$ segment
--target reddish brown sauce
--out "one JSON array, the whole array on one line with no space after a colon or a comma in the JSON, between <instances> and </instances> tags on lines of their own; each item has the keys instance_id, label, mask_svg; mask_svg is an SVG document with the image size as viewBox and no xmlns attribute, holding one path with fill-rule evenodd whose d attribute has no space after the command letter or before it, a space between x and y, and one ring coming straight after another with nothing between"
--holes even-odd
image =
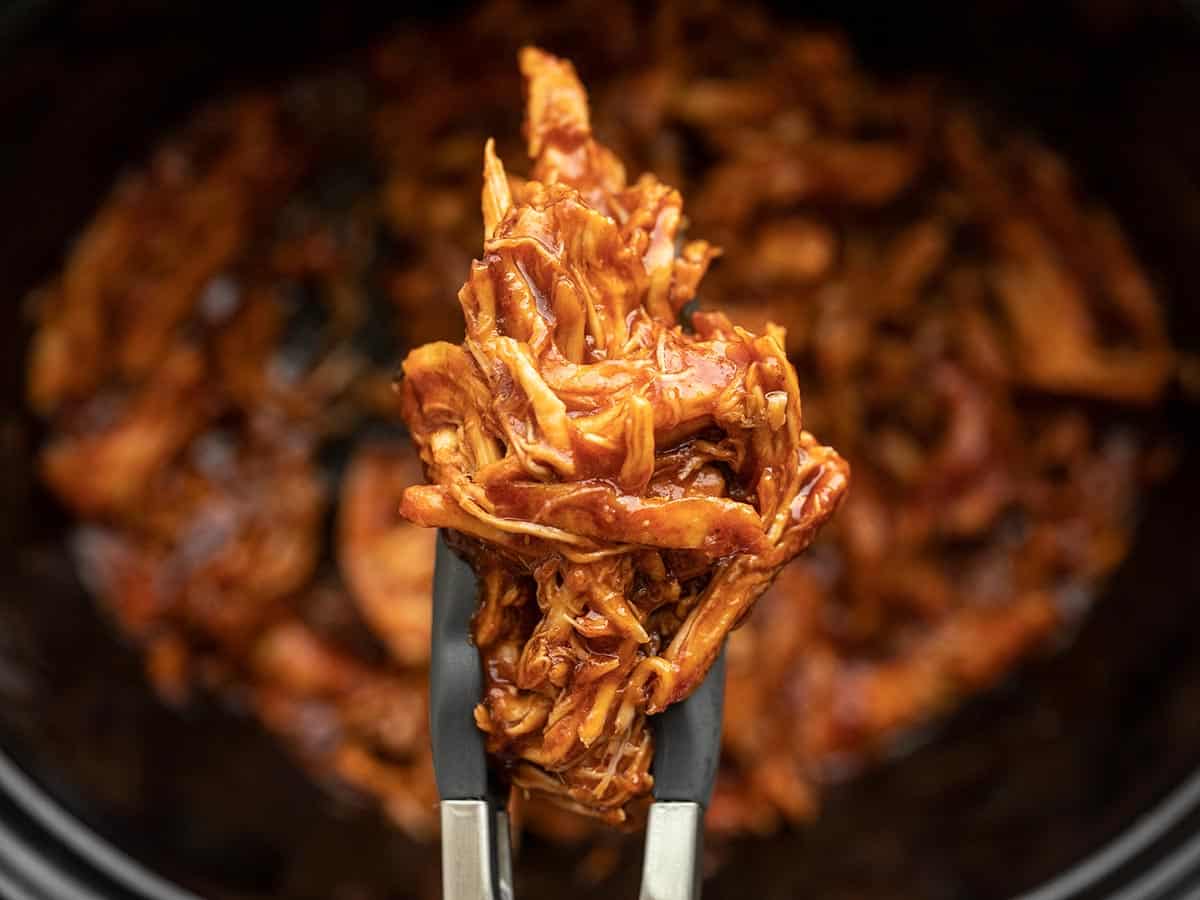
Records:
<instances>
[{"instance_id":1,"label":"reddish brown sauce","mask_svg":"<svg viewBox=\"0 0 1200 900\"><path fill-rule=\"evenodd\" d=\"M81 567L101 603L144 652L151 680L172 703L199 689L217 691L265 722L320 778L356 784L412 834L430 834L436 820L424 714L431 534L398 519L402 489L421 477L405 439L378 435L398 427L391 382L401 347L461 338L464 326L455 298L480 242L479 148L493 136L501 159L522 159L516 47L529 40L576 59L590 86L592 130L634 173L649 171L687 197L688 230L725 250L705 277L699 303L760 334L767 319L781 323L803 387L803 422L854 466L854 485L836 518L731 634L724 756L710 826L763 833L815 815L821 785L857 770L901 737L993 684L1064 631L1126 553L1139 492L1158 459L1133 412L1154 405L1175 365L1156 295L1113 217L1080 189L1066 163L1028 134L1000 125L929 78L886 82L867 74L839 36L779 23L750 9L665 6L649 22L619 2L519 14L502 2L448 28L401 32L330 75L223 102L201 113L114 189L54 277L32 298L38 325L29 365L30 400L50 429L42 460L47 482L77 517ZM751 498L721 462L684 479L674 473L646 485L645 496ZM581 826L537 804L520 812L528 824L565 838ZM661 554L679 581L702 577L704 555L681 549ZM581 447L582 472L608 482L609 455ZM573 144L558 163L575 177L591 163ZM564 393L568 418L588 414ZM664 431L662 447L687 440ZM581 354L601 347L586 333Z\"/></svg>"}]
</instances>

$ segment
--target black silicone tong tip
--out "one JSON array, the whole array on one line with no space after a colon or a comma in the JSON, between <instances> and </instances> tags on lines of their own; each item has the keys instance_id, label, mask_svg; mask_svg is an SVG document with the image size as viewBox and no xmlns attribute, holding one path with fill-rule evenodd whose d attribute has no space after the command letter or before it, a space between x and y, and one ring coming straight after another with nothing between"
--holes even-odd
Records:
<instances>
[{"instance_id":1,"label":"black silicone tong tip","mask_svg":"<svg viewBox=\"0 0 1200 900\"><path fill-rule=\"evenodd\" d=\"M671 705L662 713L651 718L655 739L655 753L653 767L655 801L692 802L706 807L711 797L719 761L725 678L725 651L723 647L701 685L684 701Z\"/></svg>"},{"instance_id":2,"label":"black silicone tong tip","mask_svg":"<svg viewBox=\"0 0 1200 900\"><path fill-rule=\"evenodd\" d=\"M449 548L440 532L437 541L433 591L432 646L430 669L430 728L436 779L442 800L486 800L491 794L483 735L475 724L474 707L482 695L482 668L478 650L469 640L471 620L477 605L477 585L472 568Z\"/></svg>"}]
</instances>

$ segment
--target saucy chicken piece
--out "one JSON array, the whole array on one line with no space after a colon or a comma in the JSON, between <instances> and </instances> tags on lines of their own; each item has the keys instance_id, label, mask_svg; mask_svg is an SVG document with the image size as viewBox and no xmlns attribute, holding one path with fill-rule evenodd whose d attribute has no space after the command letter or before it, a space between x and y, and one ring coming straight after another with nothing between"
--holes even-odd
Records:
<instances>
[{"instance_id":1,"label":"saucy chicken piece","mask_svg":"<svg viewBox=\"0 0 1200 900\"><path fill-rule=\"evenodd\" d=\"M424 673L369 665L321 635L301 619L284 619L262 634L251 655L250 701L267 726L282 736L318 776L333 777L381 800L388 815L410 835L425 839L435 835L437 794L426 725L428 684Z\"/></svg>"},{"instance_id":2,"label":"saucy chicken piece","mask_svg":"<svg viewBox=\"0 0 1200 900\"><path fill-rule=\"evenodd\" d=\"M82 515L100 515L120 510L138 498L151 478L163 464L182 449L216 411L204 385L205 369L201 350L195 346L175 345L156 372L155 379L122 397L98 395L83 406L44 451L41 462L43 478Z\"/></svg>"},{"instance_id":3,"label":"saucy chicken piece","mask_svg":"<svg viewBox=\"0 0 1200 900\"><path fill-rule=\"evenodd\" d=\"M491 749L510 767L513 784L619 823L630 803L650 790L651 739L644 717L684 698L700 683L731 630L787 562L808 545L837 506L848 483L847 464L802 430L799 386L778 328L757 337L717 313L695 313L688 332L677 321L717 250L700 240L680 245L681 195L648 173L630 185L613 153L592 138L586 95L570 63L528 47L519 54L527 98L525 133L534 167L529 180L513 185L489 141L484 162L484 252L459 295L468 329L464 345L427 344L404 361L403 412L432 484L407 489L401 511L419 525L453 529L481 579L481 599L473 636L485 660L486 688L476 716Z\"/></svg>"},{"instance_id":4,"label":"saucy chicken piece","mask_svg":"<svg viewBox=\"0 0 1200 900\"><path fill-rule=\"evenodd\" d=\"M422 480L418 461L408 444L373 444L360 449L349 466L343 486L339 516L339 561L364 619L388 648L394 660L406 665L428 664L432 616L431 604L434 533L413 526L398 515L403 489Z\"/></svg>"},{"instance_id":5,"label":"saucy chicken piece","mask_svg":"<svg viewBox=\"0 0 1200 900\"><path fill-rule=\"evenodd\" d=\"M120 527L96 526L81 532L75 546L89 584L102 596L113 600L120 625L134 636L153 637L165 630L196 631L231 655L242 653L253 643L259 627L275 618L288 597L305 585L315 568L320 546L320 524L325 502L324 493L307 457L285 447L237 447L226 435L211 433L193 447L189 461L158 473Z\"/></svg>"},{"instance_id":6,"label":"saucy chicken piece","mask_svg":"<svg viewBox=\"0 0 1200 900\"><path fill-rule=\"evenodd\" d=\"M60 278L41 295L42 325L33 339L30 357L30 400L35 409L46 414L75 399L88 397L110 377L137 380L152 372L172 344L177 327L192 311L195 298L216 271L231 261L246 241L247 234L295 180L295 159L283 144L275 101L267 96L250 96L226 109L212 111L192 128L195 144L224 145L213 165L189 147L167 146L157 155L148 171L126 180L78 242Z\"/></svg>"},{"instance_id":7,"label":"saucy chicken piece","mask_svg":"<svg viewBox=\"0 0 1200 900\"><path fill-rule=\"evenodd\" d=\"M1148 312L1150 291L1139 271L1128 265L1128 256L1106 219L1090 220L1080 216L1069 195L1070 184L1053 158L1036 148L1017 157L1017 165L1030 171L1022 174L1037 185L1032 205L1022 202L1026 193L1009 191L997 171L1006 161L989 152L973 123L960 116L947 124L947 146L952 164L973 187L975 199L984 207L989 233L1001 259L992 276L995 289L1018 342L1017 369L1026 381L1048 390L1118 398L1133 402L1149 402L1159 395L1172 370L1172 356L1159 316ZM1107 308L1091 309L1085 297L1085 281L1099 266L1108 270L1097 293ZM1123 346L1101 338L1102 315L1116 320L1108 327L1132 339L1133 346ZM1079 253L1073 244L1075 228L1098 237L1094 255ZM1049 237L1056 230L1060 239L1058 247Z\"/></svg>"}]
</instances>

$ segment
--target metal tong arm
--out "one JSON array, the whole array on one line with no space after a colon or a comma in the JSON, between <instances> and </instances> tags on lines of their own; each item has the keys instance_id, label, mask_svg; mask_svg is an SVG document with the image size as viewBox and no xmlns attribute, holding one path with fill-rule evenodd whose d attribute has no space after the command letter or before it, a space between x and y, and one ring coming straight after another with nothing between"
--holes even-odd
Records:
<instances>
[{"instance_id":1,"label":"metal tong arm","mask_svg":"<svg viewBox=\"0 0 1200 900\"><path fill-rule=\"evenodd\" d=\"M483 736L475 724L474 707L482 693L482 666L477 649L468 641L471 621L477 606L477 584L471 568L448 548L443 535L439 534L436 548L430 676L430 725L435 774L441 801L441 838L444 900L512 900L511 853L507 814L504 803L490 782Z\"/></svg>"},{"instance_id":2,"label":"metal tong arm","mask_svg":"<svg viewBox=\"0 0 1200 900\"><path fill-rule=\"evenodd\" d=\"M511 848L507 813L488 800L442 800L440 804L441 820L441 839L444 900L513 900L511 861Z\"/></svg>"},{"instance_id":3,"label":"metal tong arm","mask_svg":"<svg viewBox=\"0 0 1200 900\"><path fill-rule=\"evenodd\" d=\"M673 705L652 720L656 739L654 766L654 799L647 821L640 900L699 900L701 891L701 862L704 812L711 797L719 759L725 676L725 653L723 649L702 683L686 700Z\"/></svg>"},{"instance_id":4,"label":"metal tong arm","mask_svg":"<svg viewBox=\"0 0 1200 900\"><path fill-rule=\"evenodd\" d=\"M467 640L477 603L477 585L471 568L451 551L439 533L436 554L430 676L430 720L436 780L441 798L443 900L512 900L511 848L505 806L489 779L483 735L474 723L474 707L482 692L482 666L477 649ZM699 900L704 811L710 799L719 758L725 674L725 654L723 649L704 681L689 698L652 718L656 739L654 800L648 817L640 900Z\"/></svg>"}]
</instances>

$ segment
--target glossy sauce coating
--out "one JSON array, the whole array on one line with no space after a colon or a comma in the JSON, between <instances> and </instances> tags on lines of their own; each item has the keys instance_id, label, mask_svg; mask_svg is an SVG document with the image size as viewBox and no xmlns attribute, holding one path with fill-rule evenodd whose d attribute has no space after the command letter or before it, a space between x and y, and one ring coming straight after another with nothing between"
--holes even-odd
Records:
<instances>
[{"instance_id":1,"label":"glossy sauce coating","mask_svg":"<svg viewBox=\"0 0 1200 900\"><path fill-rule=\"evenodd\" d=\"M405 491L402 513L417 524L453 530L481 580L481 599L473 637L484 658L487 684L475 718L517 788L619 823L651 788L652 739L644 717L683 699L699 684L732 629L784 565L810 543L846 492L850 467L802 430L799 386L777 327L757 337L715 312L696 313L686 331L678 321L716 250L703 241L682 242L680 194L648 173L629 186L622 165L591 136L586 95L570 63L528 46L519 55L527 96L525 132L534 164L530 179L512 184L489 141L484 154L484 250L459 294L467 326L464 344L426 344L404 362L403 413L432 483Z\"/></svg>"}]
</instances>

